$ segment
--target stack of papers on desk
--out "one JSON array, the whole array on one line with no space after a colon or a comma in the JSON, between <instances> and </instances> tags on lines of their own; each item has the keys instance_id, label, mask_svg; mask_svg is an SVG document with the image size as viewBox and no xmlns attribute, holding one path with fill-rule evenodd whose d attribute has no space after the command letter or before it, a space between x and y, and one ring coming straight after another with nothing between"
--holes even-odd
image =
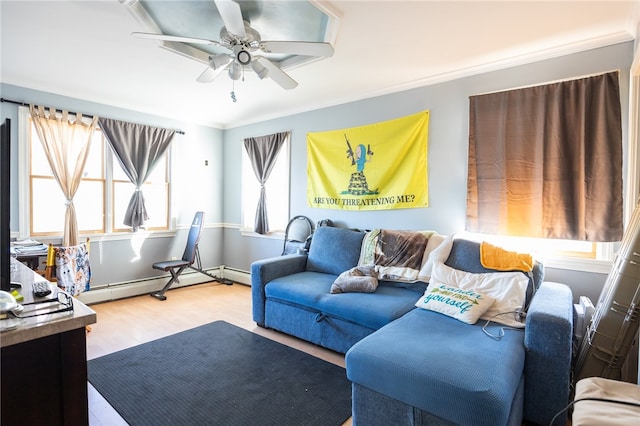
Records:
<instances>
[{"instance_id":1,"label":"stack of papers on desk","mask_svg":"<svg viewBox=\"0 0 640 426\"><path fill-rule=\"evenodd\" d=\"M11 252L20 255L37 254L46 253L48 248L47 245L44 244L32 239L26 239L24 240L11 242Z\"/></svg>"}]
</instances>

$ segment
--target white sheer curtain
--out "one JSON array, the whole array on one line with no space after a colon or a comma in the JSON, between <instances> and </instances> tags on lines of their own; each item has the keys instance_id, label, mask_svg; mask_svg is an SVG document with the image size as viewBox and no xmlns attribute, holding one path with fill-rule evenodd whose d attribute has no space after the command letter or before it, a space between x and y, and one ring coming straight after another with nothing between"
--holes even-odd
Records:
<instances>
[{"instance_id":1,"label":"white sheer curtain","mask_svg":"<svg viewBox=\"0 0 640 426\"><path fill-rule=\"evenodd\" d=\"M30 105L29 110L37 133L41 141L50 166L54 176L66 198L65 223L62 245L66 247L78 245L78 229L75 209L73 199L80 184L89 151L90 144L98 119L94 117L88 121L84 121L81 114L73 114L64 110L60 113L56 113L56 109Z\"/></svg>"}]
</instances>

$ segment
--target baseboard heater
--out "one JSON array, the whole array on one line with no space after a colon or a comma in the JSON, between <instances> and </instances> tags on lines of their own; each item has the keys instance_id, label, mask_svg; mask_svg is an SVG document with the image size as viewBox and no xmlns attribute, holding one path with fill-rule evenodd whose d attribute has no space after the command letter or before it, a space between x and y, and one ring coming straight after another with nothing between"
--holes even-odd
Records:
<instances>
[{"instance_id":1,"label":"baseboard heater","mask_svg":"<svg viewBox=\"0 0 640 426\"><path fill-rule=\"evenodd\" d=\"M169 275L162 275L156 277L124 282L107 284L92 288L91 291L82 293L77 297L85 304L94 304L146 294L159 290L164 286ZM248 272L222 266L206 270L210 273L232 281L243 284L250 284L250 275ZM189 271L180 275L180 282L175 284L172 288L178 288L212 281L196 271Z\"/></svg>"}]
</instances>

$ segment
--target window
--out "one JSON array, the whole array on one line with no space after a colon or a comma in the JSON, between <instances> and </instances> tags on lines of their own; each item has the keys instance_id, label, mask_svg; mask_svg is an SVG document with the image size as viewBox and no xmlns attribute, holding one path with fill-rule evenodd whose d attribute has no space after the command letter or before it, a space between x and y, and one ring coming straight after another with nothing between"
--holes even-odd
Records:
<instances>
[{"instance_id":1,"label":"window","mask_svg":"<svg viewBox=\"0 0 640 426\"><path fill-rule=\"evenodd\" d=\"M132 229L122 223L129 200L135 188L124 173L118 161L114 156L101 130L97 127L92 139L88 158L80 185L74 199L79 231L83 235L88 235L118 232L128 232ZM65 198L54 177L46 158L44 150L32 122L27 108L19 108L20 144L21 178L21 194L25 194L21 199L21 236L54 237L63 234L65 208ZM167 154L158 163L151 176L145 183L143 190L150 219L145 225L147 230L167 230L169 226L169 160Z\"/></svg>"},{"instance_id":2,"label":"window","mask_svg":"<svg viewBox=\"0 0 640 426\"><path fill-rule=\"evenodd\" d=\"M269 224L269 233L281 233L285 231L289 218L289 166L290 136L288 136L278 154L277 159L265 187L266 193L267 213ZM243 232L253 232L257 205L260 192L260 185L255 176L250 160L246 151L243 146L242 151L242 178L241 187L242 219L241 227Z\"/></svg>"},{"instance_id":3,"label":"window","mask_svg":"<svg viewBox=\"0 0 640 426\"><path fill-rule=\"evenodd\" d=\"M36 236L59 235L63 233L65 209L65 197L54 177L37 133L27 111L27 119L29 123L29 148L30 172L29 176L30 200L31 235ZM104 140L100 131L96 131L93 136L81 183L74 198L74 204L76 211L79 231L84 234L105 232L104 217L102 213L94 215L95 211L104 211L105 188L104 157Z\"/></svg>"},{"instance_id":4,"label":"window","mask_svg":"<svg viewBox=\"0 0 640 426\"><path fill-rule=\"evenodd\" d=\"M466 228L471 231L492 234L486 238L505 246L518 247L556 257L600 259L611 259L612 248L622 235L622 139L618 73L614 72L597 76L538 86L470 97L469 152L469 169ZM510 236L498 237L494 234Z\"/></svg>"},{"instance_id":5,"label":"window","mask_svg":"<svg viewBox=\"0 0 640 426\"><path fill-rule=\"evenodd\" d=\"M551 239L517 237L465 232L465 238L478 241L486 241L509 250L526 253L530 253L537 259L541 261L547 266L558 268L578 269L593 272L608 273L611 265L608 261L613 259L614 243L598 243L586 241ZM586 259L589 263L585 264Z\"/></svg>"},{"instance_id":6,"label":"window","mask_svg":"<svg viewBox=\"0 0 640 426\"><path fill-rule=\"evenodd\" d=\"M169 201L168 159L166 154L159 161L142 188L145 200L145 205L149 215L149 220L145 222L145 229L150 230L166 230L169 226L169 213L168 209ZM119 164L117 159L111 154L112 161L113 215L113 231L118 232L128 231L132 228L124 225L123 221L131 196L135 190L135 186L128 178Z\"/></svg>"}]
</instances>

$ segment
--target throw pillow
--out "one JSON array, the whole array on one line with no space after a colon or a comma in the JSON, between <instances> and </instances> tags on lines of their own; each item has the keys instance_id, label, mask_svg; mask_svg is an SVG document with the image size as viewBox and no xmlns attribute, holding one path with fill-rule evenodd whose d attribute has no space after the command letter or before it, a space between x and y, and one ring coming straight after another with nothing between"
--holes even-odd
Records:
<instances>
[{"instance_id":1,"label":"throw pillow","mask_svg":"<svg viewBox=\"0 0 640 426\"><path fill-rule=\"evenodd\" d=\"M455 238L452 246L450 255L444 263L448 266L456 269L474 273L487 273L500 272L495 270L485 268L481 263L480 254L481 243L476 241L467 240L462 238ZM536 290L538 289L544 278L544 266L539 262L535 261L532 274L521 273L527 275L529 282L526 295L525 312L532 300Z\"/></svg>"},{"instance_id":2,"label":"throw pillow","mask_svg":"<svg viewBox=\"0 0 640 426\"><path fill-rule=\"evenodd\" d=\"M434 311L454 318L469 324L475 324L482 314L485 313L494 302L494 298L472 290L466 290L455 287L440 284L438 285L430 285L428 289L415 305L416 307Z\"/></svg>"},{"instance_id":3,"label":"throw pillow","mask_svg":"<svg viewBox=\"0 0 640 426\"><path fill-rule=\"evenodd\" d=\"M334 294L352 292L363 292L370 293L375 292L378 286L378 281L374 267L371 265L367 266L362 266L353 268L340 274L331 286L330 293Z\"/></svg>"},{"instance_id":4,"label":"throw pillow","mask_svg":"<svg viewBox=\"0 0 640 426\"><path fill-rule=\"evenodd\" d=\"M444 263L449 256L453 243L453 238L450 236L445 236L434 233L428 241L423 260L423 264L418 274L418 278L420 281L429 282L431 278L432 271L434 263Z\"/></svg>"},{"instance_id":5,"label":"throw pillow","mask_svg":"<svg viewBox=\"0 0 640 426\"><path fill-rule=\"evenodd\" d=\"M516 312L522 309L525 300L527 286L529 281L526 276L519 272L471 273L454 269L442 263L436 263L433 268L430 286L443 284L467 290L472 290L493 297L495 301L486 312L481 315L481 319L489 320L513 327L525 327Z\"/></svg>"}]
</instances>

